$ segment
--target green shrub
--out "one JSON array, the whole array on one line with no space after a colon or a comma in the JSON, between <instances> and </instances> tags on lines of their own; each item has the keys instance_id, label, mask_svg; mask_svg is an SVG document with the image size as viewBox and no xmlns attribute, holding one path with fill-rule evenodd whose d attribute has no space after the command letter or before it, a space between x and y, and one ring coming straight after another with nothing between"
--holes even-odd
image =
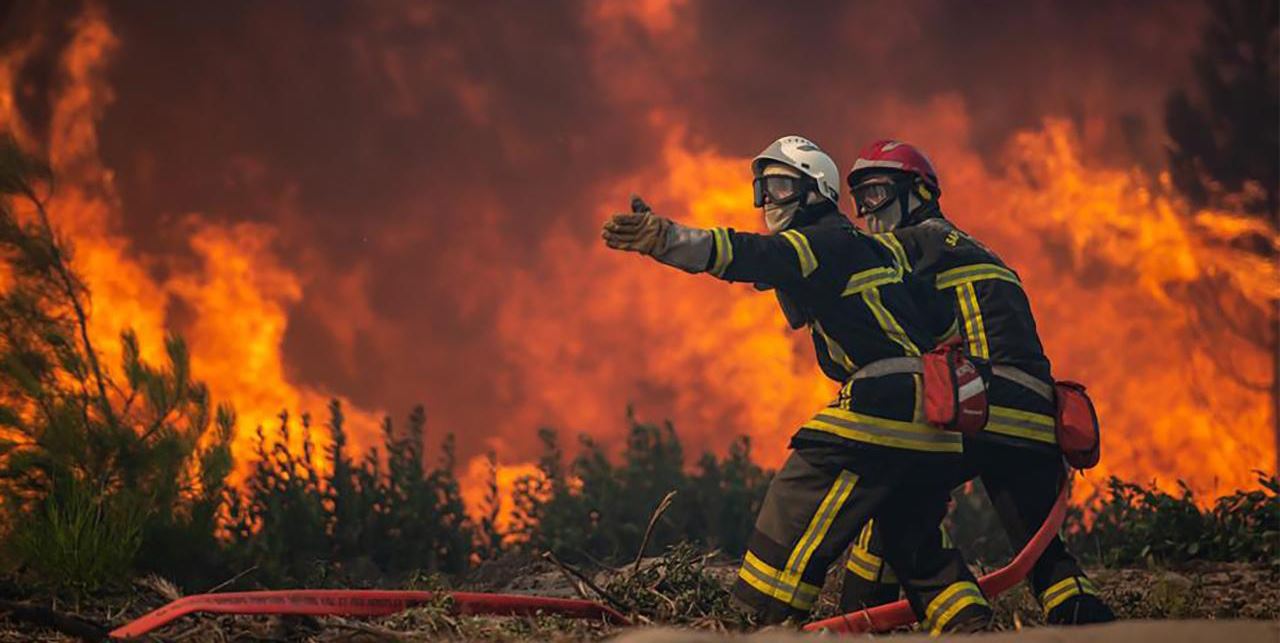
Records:
<instances>
[{"instance_id":1,"label":"green shrub","mask_svg":"<svg viewBox=\"0 0 1280 643\"><path fill-rule=\"evenodd\" d=\"M309 416L302 415L300 450L289 448L294 430L287 414L281 414L278 434L272 440L259 428L256 461L242 493L228 493L226 501L230 556L240 568L256 567L255 579L270 586L389 583L425 572L461 573L468 564L475 536L466 516L454 471L453 437L446 436L439 465L429 468L423 458L425 413L420 406L410 414L406 432L397 432L388 417L382 425L384 457L374 448L357 463L346 452L345 419L338 401L330 403L323 471Z\"/></svg>"},{"instance_id":2,"label":"green shrub","mask_svg":"<svg viewBox=\"0 0 1280 643\"><path fill-rule=\"evenodd\" d=\"M542 475L518 480L513 495L515 509L512 530L521 546L537 551L548 550L569 561L624 561L636 556L651 516L667 493L676 491L674 500L655 525L646 552L659 551L677 542L688 541L719 548L732 555L742 555L770 476L750 461L750 443L745 437L734 441L724 460L704 453L693 472L685 470L683 448L671 423L660 426L639 422L628 412L629 429L627 443L619 463L614 465L601 447L589 438L581 437L581 453L567 466L555 430L543 429L538 433L544 448L539 463Z\"/></svg>"},{"instance_id":3,"label":"green shrub","mask_svg":"<svg viewBox=\"0 0 1280 643\"><path fill-rule=\"evenodd\" d=\"M127 577L141 542L142 525L145 519L146 501L136 493L123 489L108 493L89 488L80 480L69 478L54 481L51 492L37 505L37 510L15 525L11 542L17 555L32 572L34 580L44 586L82 594L97 589L105 583Z\"/></svg>"},{"instance_id":4,"label":"green shrub","mask_svg":"<svg viewBox=\"0 0 1280 643\"><path fill-rule=\"evenodd\" d=\"M1089 506L1070 506L1064 525L1068 548L1083 562L1108 566L1179 564L1197 560L1255 562L1280 565L1280 478L1257 472L1259 489L1243 490L1218 498L1208 509L1201 509L1201 503L1182 481L1177 496L1159 490L1153 485L1144 486L1110 477L1102 494ZM984 569L1004 565L1014 554L1005 533L978 479L958 489L953 495L955 501L946 523L947 530L970 562Z\"/></svg>"},{"instance_id":5,"label":"green shrub","mask_svg":"<svg viewBox=\"0 0 1280 643\"><path fill-rule=\"evenodd\" d=\"M1244 561L1280 564L1280 478L1257 472L1260 489L1249 491L1242 490L1220 498L1207 510L1201 509L1192 491L1179 481L1180 493L1175 496L1157 489L1110 478L1105 493L1092 508L1092 523L1077 519L1068 527L1069 545L1087 560L1106 565L1161 564L1182 563L1195 560Z\"/></svg>"}]
</instances>

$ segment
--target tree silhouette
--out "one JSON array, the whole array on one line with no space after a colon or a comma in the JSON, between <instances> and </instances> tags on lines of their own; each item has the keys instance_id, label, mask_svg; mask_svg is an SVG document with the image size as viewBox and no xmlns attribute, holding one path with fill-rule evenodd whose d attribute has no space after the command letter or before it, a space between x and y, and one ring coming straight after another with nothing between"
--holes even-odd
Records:
<instances>
[{"instance_id":1,"label":"tree silhouette","mask_svg":"<svg viewBox=\"0 0 1280 643\"><path fill-rule=\"evenodd\" d=\"M1172 143L1168 150L1169 164L1174 185L1197 207L1237 204L1251 214L1267 218L1273 226L1280 227L1278 208L1280 183L1280 6L1272 0L1209 0L1210 16L1203 30L1201 48L1191 57L1196 81L1195 95L1180 89L1168 94L1165 107L1165 126Z\"/></svg>"}]
</instances>

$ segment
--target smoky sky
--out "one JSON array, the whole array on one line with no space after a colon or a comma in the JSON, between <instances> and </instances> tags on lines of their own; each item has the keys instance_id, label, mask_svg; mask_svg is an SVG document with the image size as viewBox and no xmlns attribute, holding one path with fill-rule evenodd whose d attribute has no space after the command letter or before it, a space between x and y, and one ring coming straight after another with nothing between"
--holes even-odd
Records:
<instances>
[{"instance_id":1,"label":"smoky sky","mask_svg":"<svg viewBox=\"0 0 1280 643\"><path fill-rule=\"evenodd\" d=\"M995 157L1009 134L1051 116L1146 123L1145 138L1117 140L1105 151L1148 163L1160 159L1159 108L1167 91L1186 83L1204 9L1198 2L973 1L743 3L729 0L675 3L661 29L636 16L604 19L608 5L564 1L514 2L341 3L317 2L107 3L108 20L120 43L108 71L114 97L99 126L104 164L115 171L126 233L140 253L159 256L183 253L181 218L191 213L220 222L259 221L276 227L279 259L303 279L303 299L291 309L284 356L292 381L348 396L358 405L401 413L420 401L445 428L459 432L464 456L478 447L483 425L502 421L502 410L489 403L492 376L509 368L494 339L494 310L502 304L502 270L537 273L543 258L534 240L551 226L569 226L587 244L612 205L595 202L597 187L655 164L666 128L681 123L691 144L733 156L749 156L783 133L804 133L831 150L843 168L862 142L889 134L861 117L890 99L920 105L941 94L961 97L973 122L966 146ZM10 25L56 26L48 8L19 4L6 18ZM25 70L39 86L40 67Z\"/></svg>"}]
</instances>

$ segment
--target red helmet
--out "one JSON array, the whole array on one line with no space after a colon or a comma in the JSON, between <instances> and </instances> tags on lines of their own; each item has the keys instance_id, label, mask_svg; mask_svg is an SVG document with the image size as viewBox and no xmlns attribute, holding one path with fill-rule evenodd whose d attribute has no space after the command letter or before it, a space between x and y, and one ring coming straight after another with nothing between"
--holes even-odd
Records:
<instances>
[{"instance_id":1,"label":"red helmet","mask_svg":"<svg viewBox=\"0 0 1280 643\"><path fill-rule=\"evenodd\" d=\"M927 157L917 148L909 144L890 139L876 141L865 147L859 154L852 168L846 177L846 182L851 188L867 174L876 170L893 170L910 173L920 177L927 186L937 195L941 195L940 184L933 166Z\"/></svg>"}]
</instances>

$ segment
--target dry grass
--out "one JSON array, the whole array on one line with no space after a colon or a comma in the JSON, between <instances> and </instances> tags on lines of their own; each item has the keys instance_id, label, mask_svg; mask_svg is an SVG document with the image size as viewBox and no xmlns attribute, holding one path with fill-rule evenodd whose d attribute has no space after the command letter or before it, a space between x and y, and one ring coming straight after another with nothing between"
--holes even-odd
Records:
<instances>
[{"instance_id":1,"label":"dry grass","mask_svg":"<svg viewBox=\"0 0 1280 643\"><path fill-rule=\"evenodd\" d=\"M427 640L562 641L597 641L618 633L619 629L599 622L577 621L549 615L527 618L455 616L447 597L389 617L373 619L194 616L184 618L156 633L166 641L423 641ZM1240 563L1199 563L1177 569L1141 569L1093 570L1092 575L1110 603L1123 618L1164 619L1210 618L1225 619L1242 618L1280 620L1280 569L1268 565ZM733 632L752 628L750 621L733 607L727 591L736 568L731 562L688 546L674 546L663 556L643 559L639 569L603 570L593 580L620 601L638 624L656 624L692 628L707 632ZM118 625L171 599L174 589L159 579L148 579L123 592L102 594L75 604L8 595L4 598L53 609L103 626ZM574 591L553 566L508 561L463 584L466 588L493 591L533 591L540 594L571 596ZM1039 625L1043 618L1026 588L1019 587L996 600L998 629L1013 630ZM0 616L0 641L65 641L73 639L50 629ZM830 611L839 582L831 583L824 596L825 611ZM415 583L418 587L438 587L440 580L432 577ZM18 588L3 585L5 594L13 594Z\"/></svg>"}]
</instances>

